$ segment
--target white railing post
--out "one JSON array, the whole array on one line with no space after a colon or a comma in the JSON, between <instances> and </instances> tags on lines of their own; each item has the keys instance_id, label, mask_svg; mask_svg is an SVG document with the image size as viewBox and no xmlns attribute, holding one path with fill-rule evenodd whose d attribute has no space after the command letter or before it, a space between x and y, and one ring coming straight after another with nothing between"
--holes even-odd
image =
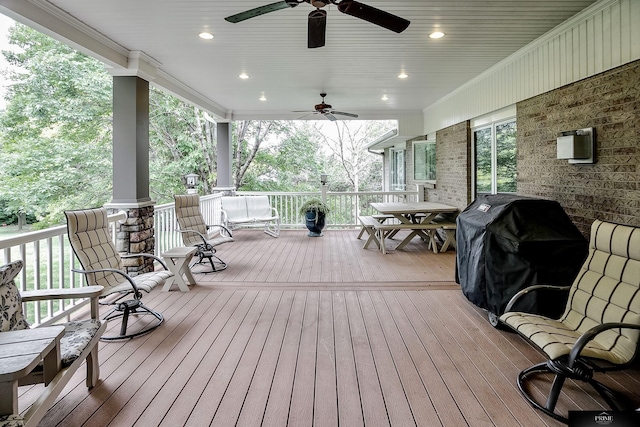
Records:
<instances>
[{"instance_id":1,"label":"white railing post","mask_svg":"<svg viewBox=\"0 0 640 427\"><path fill-rule=\"evenodd\" d=\"M424 202L425 189L425 185L423 184L417 184L417 202Z\"/></svg>"}]
</instances>

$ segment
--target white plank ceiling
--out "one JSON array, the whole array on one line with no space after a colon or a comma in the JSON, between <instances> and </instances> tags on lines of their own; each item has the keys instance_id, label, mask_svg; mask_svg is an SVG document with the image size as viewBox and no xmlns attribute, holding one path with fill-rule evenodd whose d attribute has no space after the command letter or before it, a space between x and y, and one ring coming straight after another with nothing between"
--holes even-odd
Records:
<instances>
[{"instance_id":1,"label":"white plank ceiling","mask_svg":"<svg viewBox=\"0 0 640 427\"><path fill-rule=\"evenodd\" d=\"M85 36L109 39L128 51L141 51L159 62L162 71L225 109L227 114L236 118L261 117L291 119L302 115L291 110L308 110L320 101L319 92L329 93L325 101L338 110L374 117L421 110L493 65L592 4L595 0L462 0L404 1L361 0L366 4L411 20L408 30L398 34L340 12L334 4L325 7L328 13L326 47L307 49L307 16L314 8L306 3L234 24L225 21L224 17L269 3L275 0L30 0L36 5L57 8L56 14L72 25L81 23L98 33ZM444 32L446 37L438 40L429 39L429 34L436 30ZM209 31L216 37L212 40L202 40L197 35L202 31ZM396 76L403 70L410 76L402 81ZM245 80L237 78L242 71L251 77ZM388 101L380 100L386 93ZM258 100L263 94L267 101Z\"/></svg>"}]
</instances>

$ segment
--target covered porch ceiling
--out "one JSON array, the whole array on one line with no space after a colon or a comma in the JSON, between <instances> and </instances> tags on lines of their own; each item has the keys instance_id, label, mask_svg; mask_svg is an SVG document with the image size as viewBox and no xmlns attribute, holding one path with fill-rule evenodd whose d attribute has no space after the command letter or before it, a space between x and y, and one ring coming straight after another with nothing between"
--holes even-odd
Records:
<instances>
[{"instance_id":1,"label":"covered porch ceiling","mask_svg":"<svg viewBox=\"0 0 640 427\"><path fill-rule=\"evenodd\" d=\"M0 12L67 43L103 61L115 75L133 72L157 85L207 110L219 121L246 119L299 119L320 102L320 92L327 93L326 102L339 111L358 114L360 119L393 119L405 114L420 114L423 109L592 4L595 0L524 0L490 1L464 0L400 1L362 0L366 4L412 21L407 30L399 34L341 12L336 5L327 5L326 47L307 49L307 15L315 9L308 2L236 23L226 22L225 17L270 3L275 0L86 0L0 0ZM197 35L204 31L214 34L213 40L203 40ZM446 36L436 40L428 37L434 31L442 31ZM397 77L402 71L409 75L404 80ZM305 115L307 119L323 118L319 115ZM240 73L247 73L248 79L239 78Z\"/></svg>"}]
</instances>

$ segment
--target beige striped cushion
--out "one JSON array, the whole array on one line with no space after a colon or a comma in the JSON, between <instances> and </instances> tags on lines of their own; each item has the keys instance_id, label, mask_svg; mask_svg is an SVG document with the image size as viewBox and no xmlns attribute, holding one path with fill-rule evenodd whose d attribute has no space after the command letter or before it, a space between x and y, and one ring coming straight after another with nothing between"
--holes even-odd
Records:
<instances>
[{"instance_id":1,"label":"beige striped cushion","mask_svg":"<svg viewBox=\"0 0 640 427\"><path fill-rule=\"evenodd\" d=\"M106 209L101 208L73 211L66 211L68 233L71 245L84 270L92 270L108 268L123 271L121 258L116 250L108 229L108 222ZM86 275L87 285L99 285L104 287L102 295L107 295L118 292L128 292L132 290L131 284L120 274L109 272L102 272L98 273L91 273ZM173 275L170 271L162 270L139 275L132 278L140 290L149 292L156 286L164 283L165 279Z\"/></svg>"},{"instance_id":2,"label":"beige striped cushion","mask_svg":"<svg viewBox=\"0 0 640 427\"><path fill-rule=\"evenodd\" d=\"M557 321L530 314L514 312L502 315L501 320L528 338L544 351L552 359L568 354L578 337L591 328L602 323L615 322L622 322L640 325L640 228L614 224L597 220L592 224L589 254L571 288L567 308L561 318ZM621 331L614 329L600 334L586 346L581 355L607 360L618 364L627 362L632 359L637 347L640 331L626 329Z\"/></svg>"},{"instance_id":3,"label":"beige striped cushion","mask_svg":"<svg viewBox=\"0 0 640 427\"><path fill-rule=\"evenodd\" d=\"M199 197L197 194L192 194L188 195L174 195L176 215L180 230L194 230L207 237L208 232L200 210ZM203 243L201 237L193 233L181 233L185 246L191 246L198 245Z\"/></svg>"}]
</instances>

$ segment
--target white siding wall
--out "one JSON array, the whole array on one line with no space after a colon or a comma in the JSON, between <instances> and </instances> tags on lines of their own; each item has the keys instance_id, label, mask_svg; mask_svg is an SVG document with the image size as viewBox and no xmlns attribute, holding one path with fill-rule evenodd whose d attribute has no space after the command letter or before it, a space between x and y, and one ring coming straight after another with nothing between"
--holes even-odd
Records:
<instances>
[{"instance_id":1,"label":"white siding wall","mask_svg":"<svg viewBox=\"0 0 640 427\"><path fill-rule=\"evenodd\" d=\"M431 106L424 109L424 134L429 133L496 110L523 100L635 60L640 58L640 0L601 0L488 70Z\"/></svg>"}]
</instances>

